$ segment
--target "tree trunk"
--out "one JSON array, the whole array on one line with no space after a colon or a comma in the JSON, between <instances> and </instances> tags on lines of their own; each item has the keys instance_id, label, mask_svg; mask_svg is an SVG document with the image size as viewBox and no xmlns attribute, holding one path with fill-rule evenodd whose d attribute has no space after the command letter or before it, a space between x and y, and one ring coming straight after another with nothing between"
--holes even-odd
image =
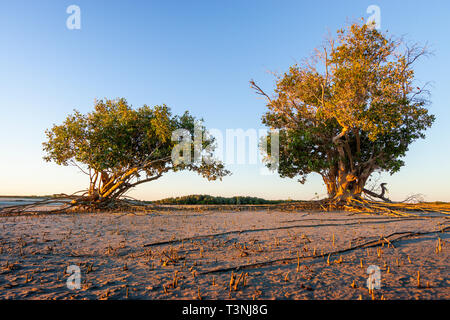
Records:
<instances>
[{"instance_id":1,"label":"tree trunk","mask_svg":"<svg viewBox=\"0 0 450 320\"><path fill-rule=\"evenodd\" d=\"M336 147L336 151L338 156L336 167L331 169L329 173L331 176L324 178L328 193L330 199L337 203L347 203L354 199L360 199L367 180L375 169L374 160L372 158L368 161L364 163L358 163L353 157L352 150L349 143L348 132L348 127L343 127L342 131L336 136L332 140ZM356 152L360 153L360 140L359 133L356 129L354 132L356 139Z\"/></svg>"},{"instance_id":2,"label":"tree trunk","mask_svg":"<svg viewBox=\"0 0 450 320\"><path fill-rule=\"evenodd\" d=\"M354 199L360 199L365 185L368 178L367 174L356 175L352 173L346 172L341 172L336 176L322 176L327 189L329 199L332 199L335 203L346 202L346 203Z\"/></svg>"},{"instance_id":3,"label":"tree trunk","mask_svg":"<svg viewBox=\"0 0 450 320\"><path fill-rule=\"evenodd\" d=\"M148 176L144 179L133 181L132 179L139 176L139 167L134 167L119 173L111 174L99 171L94 172L92 176L90 176L90 185L87 196L82 197L77 203L82 207L93 207L99 209L112 207L119 198L130 189L140 184L158 179L162 176L163 172L167 172L167 170L158 173L153 176Z\"/></svg>"},{"instance_id":4,"label":"tree trunk","mask_svg":"<svg viewBox=\"0 0 450 320\"><path fill-rule=\"evenodd\" d=\"M326 186L329 199L330 198L334 198L334 195L335 197L337 191L336 184L336 177L322 176L324 182Z\"/></svg>"}]
</instances>

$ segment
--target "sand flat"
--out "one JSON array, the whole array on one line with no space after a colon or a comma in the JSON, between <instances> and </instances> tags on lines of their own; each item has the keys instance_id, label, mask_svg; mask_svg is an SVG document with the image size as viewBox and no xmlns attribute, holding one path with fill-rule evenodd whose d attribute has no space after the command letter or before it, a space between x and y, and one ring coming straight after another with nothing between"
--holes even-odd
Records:
<instances>
[{"instance_id":1,"label":"sand flat","mask_svg":"<svg viewBox=\"0 0 450 320\"><path fill-rule=\"evenodd\" d=\"M133 213L52 214L0 217L0 299L194 299L286 299L450 299L449 232L439 232L402 239L390 245L368 248L361 248L327 256L328 252L343 250L370 241L374 241L393 233L438 231L448 224L448 217L428 217L400 218L370 215L353 215L341 212L321 213L262 211L212 211L198 212L188 210L175 212ZM370 294L366 285L368 265L379 266L381 273L381 288ZM69 276L65 271L69 265L79 266L81 271L81 289L69 290L65 284ZM230 289L231 272L241 281ZM435 252L440 240L441 252ZM420 271L420 288L416 283ZM248 266L238 270L233 269L239 266ZM251 265L270 262L265 265Z\"/></svg>"}]
</instances>

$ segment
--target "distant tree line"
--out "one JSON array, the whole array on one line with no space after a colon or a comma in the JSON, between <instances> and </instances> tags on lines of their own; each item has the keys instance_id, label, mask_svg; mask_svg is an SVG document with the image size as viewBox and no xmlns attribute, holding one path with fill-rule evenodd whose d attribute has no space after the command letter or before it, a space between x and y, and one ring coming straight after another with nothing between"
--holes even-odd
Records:
<instances>
[{"instance_id":1,"label":"distant tree line","mask_svg":"<svg viewBox=\"0 0 450 320\"><path fill-rule=\"evenodd\" d=\"M234 205L245 204L276 204L290 202L293 200L268 200L260 198L254 197L245 196L223 197L217 197L209 195L187 195L189 196L176 197L172 197L160 200L154 201L151 203L160 204L213 204L217 205L222 204Z\"/></svg>"}]
</instances>

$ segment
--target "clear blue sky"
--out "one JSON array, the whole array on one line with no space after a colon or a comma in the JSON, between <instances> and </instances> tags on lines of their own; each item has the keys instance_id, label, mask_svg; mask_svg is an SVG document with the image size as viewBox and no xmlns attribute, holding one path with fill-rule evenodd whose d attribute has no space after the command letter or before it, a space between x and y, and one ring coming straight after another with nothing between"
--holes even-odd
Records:
<instances>
[{"instance_id":1,"label":"clear blue sky","mask_svg":"<svg viewBox=\"0 0 450 320\"><path fill-rule=\"evenodd\" d=\"M44 131L55 123L59 123L75 108L83 112L91 111L95 98L125 97L133 106L167 104L178 114L188 108L195 116L204 117L206 126L224 130L228 128L262 128L260 121L266 105L249 87L248 81L255 78L268 92L273 88L274 79L270 72L283 72L292 64L311 54L312 50L321 43L328 30L332 32L359 17L368 18L367 7L373 4L381 7L381 28L395 35L406 35L408 39L431 45L436 55L419 63L416 76L422 81L433 81L431 112L438 117L434 127L427 132L427 138L412 145L406 159L406 166L397 175L382 177L388 184L392 198L401 199L412 193L423 193L428 200L449 200L450 82L448 75L450 68L450 1L264 1L260 0L220 1L83 1L0 1L0 89L1 105L0 128L0 194L34 194L69 193L86 187L87 178L72 167L62 167L44 162L41 144L45 140ZM304 186L291 179L260 175L258 166L235 165L230 167L234 174L220 182L209 182L192 173L170 174L155 182L140 186L130 195L149 200L170 196L205 193L216 195L249 195L275 199L310 199L315 193L324 194L325 189L319 177L312 175ZM81 7L81 30L66 29L67 8L71 3Z\"/></svg>"}]
</instances>

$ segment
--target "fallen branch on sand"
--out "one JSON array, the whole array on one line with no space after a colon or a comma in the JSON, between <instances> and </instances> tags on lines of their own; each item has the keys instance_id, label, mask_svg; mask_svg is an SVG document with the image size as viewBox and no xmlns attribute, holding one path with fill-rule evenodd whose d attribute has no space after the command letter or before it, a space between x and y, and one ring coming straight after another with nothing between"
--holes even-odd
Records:
<instances>
[{"instance_id":1,"label":"fallen branch on sand","mask_svg":"<svg viewBox=\"0 0 450 320\"><path fill-rule=\"evenodd\" d=\"M385 202L392 202L391 200L385 197L385 192L386 194L387 188L384 186L388 183L381 183L380 185L381 189L381 193L380 194L376 194L374 191L363 188L363 192L372 197L378 198L384 201Z\"/></svg>"},{"instance_id":2,"label":"fallen branch on sand","mask_svg":"<svg viewBox=\"0 0 450 320\"><path fill-rule=\"evenodd\" d=\"M232 267L215 269L198 273L201 274L207 274L234 271L236 272L241 270L258 268L268 266L279 263L287 262L310 259L322 258L331 255L341 254L358 249L363 248L377 247L386 244L391 244L403 239L418 236L442 232L443 233L450 229L450 225L439 230L428 231L424 232L396 232L389 235L376 240L369 241L352 247L331 252L324 253L319 255L313 255L301 257L284 258L280 259L271 260L262 262Z\"/></svg>"},{"instance_id":3,"label":"fallen branch on sand","mask_svg":"<svg viewBox=\"0 0 450 320\"><path fill-rule=\"evenodd\" d=\"M152 206L137 200L124 198L101 202L101 203L92 201L89 197L85 196L85 193L81 195L76 195L84 191L79 191L71 195L61 194L32 203L9 206L0 208L0 216L24 215L29 214L36 214L41 213L45 214L54 213L78 213L101 212L116 210L120 210L141 211L145 212L150 210L154 207Z\"/></svg>"},{"instance_id":4,"label":"fallen branch on sand","mask_svg":"<svg viewBox=\"0 0 450 320\"><path fill-rule=\"evenodd\" d=\"M341 226L347 226L367 224L382 223L387 223L403 221L406 219L402 218L400 219L395 219L366 222L358 222L330 224L296 225L286 226L274 228L244 229L246 230L236 230L213 234L190 237L185 238L181 239L170 240L144 244L143 247L151 247L171 244L175 244L189 241L206 239L233 234L239 234L255 232L259 232L290 229L299 228L307 228ZM406 218L409 220L420 220L426 218ZM319 220L317 219L309 219L312 220ZM319 219L322 220L327 220L325 219ZM306 219L302 221L309 220Z\"/></svg>"}]
</instances>

